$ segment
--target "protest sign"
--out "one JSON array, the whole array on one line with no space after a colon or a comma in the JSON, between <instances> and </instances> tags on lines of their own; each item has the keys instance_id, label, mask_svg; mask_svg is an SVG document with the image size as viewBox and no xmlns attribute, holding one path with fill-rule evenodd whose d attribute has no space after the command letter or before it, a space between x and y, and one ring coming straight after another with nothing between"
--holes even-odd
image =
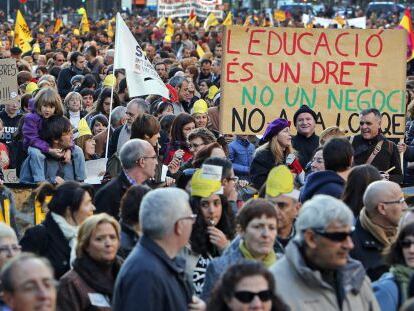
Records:
<instances>
[{"instance_id":1,"label":"protest sign","mask_svg":"<svg viewBox=\"0 0 414 311\"><path fill-rule=\"evenodd\" d=\"M184 17L189 16L192 11L200 18L206 18L209 13L214 13L215 17L223 18L222 0L158 0L158 17L164 16L173 18L176 17Z\"/></svg>"},{"instance_id":2,"label":"protest sign","mask_svg":"<svg viewBox=\"0 0 414 311\"><path fill-rule=\"evenodd\" d=\"M16 102L18 101L18 91L17 76L18 70L16 64L16 59L0 59L0 104L6 104Z\"/></svg>"},{"instance_id":3,"label":"protest sign","mask_svg":"<svg viewBox=\"0 0 414 311\"><path fill-rule=\"evenodd\" d=\"M102 159L90 160L85 162L85 168L87 177L85 181L86 183L91 184L100 184L106 170L106 165L107 159L105 158L100 158Z\"/></svg>"},{"instance_id":4,"label":"protest sign","mask_svg":"<svg viewBox=\"0 0 414 311\"><path fill-rule=\"evenodd\" d=\"M270 121L281 116L291 121L295 112L301 105L308 104L317 114L316 131L320 132L330 126L337 125L349 135L359 132L358 114L362 109L373 107L378 108L382 113L382 130L387 136L400 137L404 136L405 116L406 31L396 30L380 30L272 28L230 26L226 27L223 47L222 88L220 115L220 128L222 133L247 134L262 134Z\"/></svg>"}]
</instances>

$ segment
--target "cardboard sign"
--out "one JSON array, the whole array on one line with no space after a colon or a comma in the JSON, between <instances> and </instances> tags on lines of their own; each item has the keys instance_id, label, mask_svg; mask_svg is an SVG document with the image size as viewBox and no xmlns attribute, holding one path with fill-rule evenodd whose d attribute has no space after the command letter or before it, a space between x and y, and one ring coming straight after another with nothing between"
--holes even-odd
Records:
<instances>
[{"instance_id":1,"label":"cardboard sign","mask_svg":"<svg viewBox=\"0 0 414 311\"><path fill-rule=\"evenodd\" d=\"M215 16L219 18L223 18L222 0L159 0L157 10L158 17L164 16L173 18L176 17L184 17L189 16L192 11L196 14L198 18L206 18L211 11Z\"/></svg>"},{"instance_id":2,"label":"cardboard sign","mask_svg":"<svg viewBox=\"0 0 414 311\"><path fill-rule=\"evenodd\" d=\"M406 33L404 30L382 30L270 28L230 26L224 30L223 60L221 84L222 88L220 116L220 129L222 133L243 134L263 134L268 123L279 117L291 120L299 107L306 104L317 113L316 132L320 132L328 127L337 125L349 135L359 133L359 112L364 109L374 107L382 112L382 129L385 135L395 137L403 137L405 128Z\"/></svg>"},{"instance_id":3,"label":"cardboard sign","mask_svg":"<svg viewBox=\"0 0 414 311\"><path fill-rule=\"evenodd\" d=\"M18 93L17 75L18 71L16 64L16 59L0 59L0 104L4 104L13 103L17 102L19 100Z\"/></svg>"}]
</instances>

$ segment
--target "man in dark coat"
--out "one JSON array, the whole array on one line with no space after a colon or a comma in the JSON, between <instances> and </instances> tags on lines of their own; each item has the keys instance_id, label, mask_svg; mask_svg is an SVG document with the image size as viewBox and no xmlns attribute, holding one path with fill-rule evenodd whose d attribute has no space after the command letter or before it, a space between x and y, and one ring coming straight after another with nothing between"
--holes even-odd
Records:
<instances>
[{"instance_id":1,"label":"man in dark coat","mask_svg":"<svg viewBox=\"0 0 414 311\"><path fill-rule=\"evenodd\" d=\"M57 86L59 94L62 98L65 98L67 94L71 91L72 86L70 82L72 78L76 75L85 75L90 72L86 67L86 62L85 58L81 53L76 51L71 54L70 58L71 66L60 71L57 82Z\"/></svg>"},{"instance_id":2,"label":"man in dark coat","mask_svg":"<svg viewBox=\"0 0 414 311\"><path fill-rule=\"evenodd\" d=\"M345 183L349 173L350 173L353 160L353 150L350 142L344 138L332 138L323 146L323 155L325 167L325 171L315 172L309 175L301 193L300 199L302 203L310 199L317 194L325 194L340 199L344 191Z\"/></svg>"},{"instance_id":3,"label":"man in dark coat","mask_svg":"<svg viewBox=\"0 0 414 311\"><path fill-rule=\"evenodd\" d=\"M361 134L355 136L352 140L352 145L354 149L354 161L355 165L370 164L376 167L379 171L384 172L391 168L395 168L388 174L383 174L385 178L398 183L402 183L403 179L399 151L403 151L403 145L398 146L394 143L384 137L381 133L381 115L380 111L374 108L371 108L360 111L360 126ZM376 155L373 159L368 161L372 155Z\"/></svg>"},{"instance_id":4,"label":"man in dark coat","mask_svg":"<svg viewBox=\"0 0 414 311\"><path fill-rule=\"evenodd\" d=\"M372 282L376 280L384 273L388 271L389 267L384 261L382 254L384 249L388 248L395 240L397 236L398 227L403 210L407 208L402 191L399 185L393 182L382 180L371 183L367 188L364 194L363 199L364 207L361 211L355 225L355 230L352 235L352 239L354 243L354 248L351 252L351 257L361 262Z\"/></svg>"},{"instance_id":5,"label":"man in dark coat","mask_svg":"<svg viewBox=\"0 0 414 311\"><path fill-rule=\"evenodd\" d=\"M119 175L119 176L112 180L98 191L95 197L95 204L97 213L101 213L105 212L119 220L119 210L121 198L131 185L142 184L147 180L155 176L155 171L158 161L157 162L158 157L153 147L146 141L139 139L131 139L122 148L120 152L120 159L123 169Z\"/></svg>"},{"instance_id":6,"label":"man in dark coat","mask_svg":"<svg viewBox=\"0 0 414 311\"><path fill-rule=\"evenodd\" d=\"M298 152L299 157L299 161L302 167L305 168L307 164L311 159L313 155L314 151L319 145L319 137L315 133L316 118L316 114L311 108L306 105L303 105L295 112L293 120L295 126L297 130L297 135L292 138L292 145L294 149Z\"/></svg>"},{"instance_id":7,"label":"man in dark coat","mask_svg":"<svg viewBox=\"0 0 414 311\"><path fill-rule=\"evenodd\" d=\"M144 310L148 311L193 310L203 310L205 304L199 299L192 296L192 289L185 273L185 260L176 257L181 248L187 245L195 218L190 207L188 194L178 188L160 188L147 193L142 200L140 211L140 222L143 234L138 244L130 254L121 269L116 281L114 293L113 306L114 311Z\"/></svg>"}]
</instances>

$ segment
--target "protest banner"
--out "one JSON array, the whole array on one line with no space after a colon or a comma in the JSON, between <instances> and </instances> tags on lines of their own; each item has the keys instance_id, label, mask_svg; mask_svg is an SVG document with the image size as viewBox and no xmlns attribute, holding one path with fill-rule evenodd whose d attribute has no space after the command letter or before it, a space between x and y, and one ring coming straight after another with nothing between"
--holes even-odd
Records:
<instances>
[{"instance_id":1,"label":"protest banner","mask_svg":"<svg viewBox=\"0 0 414 311\"><path fill-rule=\"evenodd\" d=\"M6 104L16 102L19 100L18 95L18 90L17 77L18 69L16 65L16 59L0 59L0 104Z\"/></svg>"},{"instance_id":2,"label":"protest banner","mask_svg":"<svg viewBox=\"0 0 414 311\"><path fill-rule=\"evenodd\" d=\"M404 134L405 120L406 32L398 30L381 30L272 28L230 26L225 29L223 48L222 87L220 114L220 129L222 133L245 134L260 134L264 132L266 125L279 116L291 121L296 110L305 103L317 113L316 128L317 133L330 126L337 125L349 135L359 132L359 112L366 108L375 107L382 112L382 129L385 135L401 138Z\"/></svg>"},{"instance_id":3,"label":"protest banner","mask_svg":"<svg viewBox=\"0 0 414 311\"><path fill-rule=\"evenodd\" d=\"M159 0L157 10L158 17L162 17L162 16L174 18L175 17L184 17L189 16L192 11L200 18L206 18L209 13L214 13L215 17L223 18L223 13L222 0Z\"/></svg>"}]
</instances>

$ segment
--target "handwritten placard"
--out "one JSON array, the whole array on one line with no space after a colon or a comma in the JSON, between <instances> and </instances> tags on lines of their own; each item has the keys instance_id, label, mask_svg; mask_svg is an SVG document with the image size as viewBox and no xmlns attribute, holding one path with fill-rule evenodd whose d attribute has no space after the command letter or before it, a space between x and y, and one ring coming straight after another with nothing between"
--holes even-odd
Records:
<instances>
[{"instance_id":1,"label":"handwritten placard","mask_svg":"<svg viewBox=\"0 0 414 311\"><path fill-rule=\"evenodd\" d=\"M18 71L16 64L16 59L0 59L0 103L3 104L14 103L19 100L18 93L17 75Z\"/></svg>"},{"instance_id":2,"label":"handwritten placard","mask_svg":"<svg viewBox=\"0 0 414 311\"><path fill-rule=\"evenodd\" d=\"M246 134L262 134L269 122L276 118L281 117L291 120L299 107L305 104L311 107L317 114L316 131L320 132L330 126L337 125L349 135L359 132L359 111L373 106L382 112L382 130L387 136L400 137L404 135L405 118L406 30L381 30L272 28L229 26L224 31L222 78L222 90L220 114L220 127L222 133Z\"/></svg>"}]
</instances>

